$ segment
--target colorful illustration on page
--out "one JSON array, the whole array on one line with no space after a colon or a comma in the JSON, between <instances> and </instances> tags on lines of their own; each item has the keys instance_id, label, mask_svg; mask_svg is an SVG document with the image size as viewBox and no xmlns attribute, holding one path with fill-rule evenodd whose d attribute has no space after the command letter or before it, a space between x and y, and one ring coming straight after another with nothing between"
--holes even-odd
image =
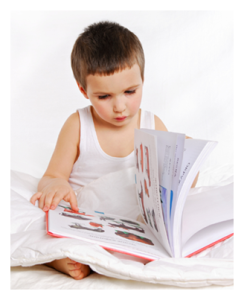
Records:
<instances>
[{"instance_id":1,"label":"colorful illustration on page","mask_svg":"<svg viewBox=\"0 0 244 300\"><path fill-rule=\"evenodd\" d=\"M147 213L147 214L149 221L150 226L153 228L151 220L151 212L149 208L146 209Z\"/></svg>"},{"instance_id":2,"label":"colorful illustration on page","mask_svg":"<svg viewBox=\"0 0 244 300\"><path fill-rule=\"evenodd\" d=\"M98 232L100 233L105 232L103 229L99 228L95 228L95 229L90 227L86 227L78 223L71 223L73 224L69 225L69 227L77 229L85 230L89 231Z\"/></svg>"},{"instance_id":3,"label":"colorful illustration on page","mask_svg":"<svg viewBox=\"0 0 244 300\"><path fill-rule=\"evenodd\" d=\"M139 160L138 149L136 146L136 167L139 173Z\"/></svg>"},{"instance_id":4,"label":"colorful illustration on page","mask_svg":"<svg viewBox=\"0 0 244 300\"><path fill-rule=\"evenodd\" d=\"M140 144L140 162L142 173L143 171L143 146L144 145Z\"/></svg>"},{"instance_id":5,"label":"colorful illustration on page","mask_svg":"<svg viewBox=\"0 0 244 300\"><path fill-rule=\"evenodd\" d=\"M140 224L130 220L120 219L120 221L128 223L136 226L140 226Z\"/></svg>"},{"instance_id":6,"label":"colorful illustration on page","mask_svg":"<svg viewBox=\"0 0 244 300\"><path fill-rule=\"evenodd\" d=\"M60 215L71 218L73 218L81 220L93 220L90 218L83 217L82 215L80 215L72 213L71 214L69 213L63 212L61 213L60 214Z\"/></svg>"},{"instance_id":7,"label":"colorful illustration on page","mask_svg":"<svg viewBox=\"0 0 244 300\"><path fill-rule=\"evenodd\" d=\"M140 183L141 187L141 191L142 192L138 193L140 202L142 207L143 212L143 216L146 222L148 223L148 222L145 209L144 204L144 200L143 189L141 181Z\"/></svg>"},{"instance_id":8,"label":"colorful illustration on page","mask_svg":"<svg viewBox=\"0 0 244 300\"><path fill-rule=\"evenodd\" d=\"M117 235L124 238L134 241L142 243L149 245L154 245L152 241L149 239L141 236L135 235L135 234L123 231L116 230L115 233Z\"/></svg>"},{"instance_id":9,"label":"colorful illustration on page","mask_svg":"<svg viewBox=\"0 0 244 300\"><path fill-rule=\"evenodd\" d=\"M78 210L78 212L71 209L71 207L66 206L59 204L58 205L58 206L64 208L64 212L74 213L75 214L82 215L90 217L94 217L93 215L89 215L87 214L83 211Z\"/></svg>"},{"instance_id":10,"label":"colorful illustration on page","mask_svg":"<svg viewBox=\"0 0 244 300\"><path fill-rule=\"evenodd\" d=\"M104 221L111 220L115 220L115 218L104 216L102 216L101 215L100 220Z\"/></svg>"},{"instance_id":11,"label":"colorful illustration on page","mask_svg":"<svg viewBox=\"0 0 244 300\"><path fill-rule=\"evenodd\" d=\"M137 231L143 233L145 233L144 229L139 226L139 223L138 226L131 226L131 225L129 226L125 224L122 222L115 222L118 224L111 223L110 222L108 226L115 228L121 228L127 230L132 230Z\"/></svg>"},{"instance_id":12,"label":"colorful illustration on page","mask_svg":"<svg viewBox=\"0 0 244 300\"><path fill-rule=\"evenodd\" d=\"M103 225L98 223L93 222L89 222L90 225L94 227L98 227L97 228L99 227L103 228Z\"/></svg>"},{"instance_id":13,"label":"colorful illustration on page","mask_svg":"<svg viewBox=\"0 0 244 300\"><path fill-rule=\"evenodd\" d=\"M145 150L146 160L145 159L146 167L146 171L148 178L149 184L149 188L151 185L150 171L149 158L149 151L147 146L145 146Z\"/></svg>"},{"instance_id":14,"label":"colorful illustration on page","mask_svg":"<svg viewBox=\"0 0 244 300\"><path fill-rule=\"evenodd\" d=\"M156 220L154 209L152 211L152 215L154 226L154 227L158 233L158 230Z\"/></svg>"},{"instance_id":15,"label":"colorful illustration on page","mask_svg":"<svg viewBox=\"0 0 244 300\"><path fill-rule=\"evenodd\" d=\"M167 230L168 226L167 213L167 189L160 185L159 187L160 195L161 206L163 214L164 219L164 223L166 228L167 235L168 233L168 228Z\"/></svg>"},{"instance_id":16,"label":"colorful illustration on page","mask_svg":"<svg viewBox=\"0 0 244 300\"><path fill-rule=\"evenodd\" d=\"M149 197L150 197L149 194L149 189L148 189L146 180L144 178L144 186L145 194Z\"/></svg>"}]
</instances>

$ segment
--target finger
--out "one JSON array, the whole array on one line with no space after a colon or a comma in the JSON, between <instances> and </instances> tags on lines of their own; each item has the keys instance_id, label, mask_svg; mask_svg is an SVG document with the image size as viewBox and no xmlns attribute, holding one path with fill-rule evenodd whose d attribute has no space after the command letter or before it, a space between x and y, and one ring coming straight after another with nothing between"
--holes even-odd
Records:
<instances>
[{"instance_id":1,"label":"finger","mask_svg":"<svg viewBox=\"0 0 244 300\"><path fill-rule=\"evenodd\" d=\"M76 270L80 268L81 268L81 263L68 263L70 271L71 270Z\"/></svg>"},{"instance_id":2,"label":"finger","mask_svg":"<svg viewBox=\"0 0 244 300\"><path fill-rule=\"evenodd\" d=\"M69 271L70 274L74 279L79 280L88 276L91 272L90 267L86 265L81 265L80 269L72 270Z\"/></svg>"},{"instance_id":3,"label":"finger","mask_svg":"<svg viewBox=\"0 0 244 300\"><path fill-rule=\"evenodd\" d=\"M46 194L42 193L41 198L40 196L38 207L42 209L43 209L43 208L45 201L45 195Z\"/></svg>"},{"instance_id":4,"label":"finger","mask_svg":"<svg viewBox=\"0 0 244 300\"><path fill-rule=\"evenodd\" d=\"M77 262L67 257L68 263L69 265L69 263L74 264Z\"/></svg>"},{"instance_id":5,"label":"finger","mask_svg":"<svg viewBox=\"0 0 244 300\"><path fill-rule=\"evenodd\" d=\"M69 258L67 264L71 266L75 269L77 269L80 265L81 267L81 263L75 261L70 259Z\"/></svg>"},{"instance_id":6,"label":"finger","mask_svg":"<svg viewBox=\"0 0 244 300\"><path fill-rule=\"evenodd\" d=\"M74 269L73 270L81 269L82 264L77 262L77 264L76 262L73 266Z\"/></svg>"},{"instance_id":7,"label":"finger","mask_svg":"<svg viewBox=\"0 0 244 300\"><path fill-rule=\"evenodd\" d=\"M73 264L75 265L67 264L70 266L68 266L70 271L81 270L82 266L83 265L79 263L77 264Z\"/></svg>"},{"instance_id":8,"label":"finger","mask_svg":"<svg viewBox=\"0 0 244 300\"><path fill-rule=\"evenodd\" d=\"M82 271L78 270L70 270L69 272L72 277L76 280L80 280L84 278L85 277L86 277L84 273Z\"/></svg>"},{"instance_id":9,"label":"finger","mask_svg":"<svg viewBox=\"0 0 244 300\"><path fill-rule=\"evenodd\" d=\"M34 206L35 204L35 202L41 197L42 193L43 192L39 192L35 193L31 198L30 201Z\"/></svg>"},{"instance_id":10,"label":"finger","mask_svg":"<svg viewBox=\"0 0 244 300\"><path fill-rule=\"evenodd\" d=\"M72 211L73 209L73 211L77 211L80 209L77 206L77 202L76 197L74 193L70 192L70 193L66 195L63 199L65 201L70 203Z\"/></svg>"},{"instance_id":11,"label":"finger","mask_svg":"<svg viewBox=\"0 0 244 300\"><path fill-rule=\"evenodd\" d=\"M64 198L64 194L57 191L54 196L52 201L50 209L54 210L57 206L60 201Z\"/></svg>"},{"instance_id":12,"label":"finger","mask_svg":"<svg viewBox=\"0 0 244 300\"><path fill-rule=\"evenodd\" d=\"M44 211L48 211L50 208L53 198L53 197L55 193L56 192L49 192L46 196L44 205L43 210Z\"/></svg>"},{"instance_id":13,"label":"finger","mask_svg":"<svg viewBox=\"0 0 244 300\"><path fill-rule=\"evenodd\" d=\"M80 210L79 209L77 205L77 199L75 194L72 190L70 193L70 200L69 200L72 210L76 211Z\"/></svg>"},{"instance_id":14,"label":"finger","mask_svg":"<svg viewBox=\"0 0 244 300\"><path fill-rule=\"evenodd\" d=\"M68 262L67 264L74 267L76 264L76 262Z\"/></svg>"}]
</instances>

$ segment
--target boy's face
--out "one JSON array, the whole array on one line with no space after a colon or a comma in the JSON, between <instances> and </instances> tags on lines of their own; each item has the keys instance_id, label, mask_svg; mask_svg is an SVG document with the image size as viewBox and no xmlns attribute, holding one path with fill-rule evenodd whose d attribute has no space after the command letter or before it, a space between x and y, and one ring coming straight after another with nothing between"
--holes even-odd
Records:
<instances>
[{"instance_id":1,"label":"boy's face","mask_svg":"<svg viewBox=\"0 0 244 300\"><path fill-rule=\"evenodd\" d=\"M141 76L139 65L134 64L131 69L127 68L123 70L107 76L95 75L87 75L87 90L86 92L78 85L84 96L91 101L94 109L94 116L99 121L104 121L115 126L123 126L129 124L132 120L135 121L141 103L143 82Z\"/></svg>"}]
</instances>

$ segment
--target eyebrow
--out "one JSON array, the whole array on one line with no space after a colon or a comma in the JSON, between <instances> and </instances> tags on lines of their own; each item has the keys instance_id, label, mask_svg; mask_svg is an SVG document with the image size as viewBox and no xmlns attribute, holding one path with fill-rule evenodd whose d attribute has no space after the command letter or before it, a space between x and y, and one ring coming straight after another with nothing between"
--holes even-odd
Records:
<instances>
[{"instance_id":1,"label":"eyebrow","mask_svg":"<svg viewBox=\"0 0 244 300\"><path fill-rule=\"evenodd\" d=\"M136 88L140 86L140 84L136 84L138 85L134 85L130 87L129 87L122 91L126 91L131 89ZM112 93L102 92L96 92L94 93L93 94L93 95L100 94L104 94L105 95L110 94Z\"/></svg>"}]
</instances>

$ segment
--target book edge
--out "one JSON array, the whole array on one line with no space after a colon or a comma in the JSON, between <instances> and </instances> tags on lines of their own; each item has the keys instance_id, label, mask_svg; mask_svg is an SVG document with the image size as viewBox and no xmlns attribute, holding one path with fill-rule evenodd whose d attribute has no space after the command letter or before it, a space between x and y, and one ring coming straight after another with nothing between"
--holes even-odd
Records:
<instances>
[{"instance_id":1,"label":"book edge","mask_svg":"<svg viewBox=\"0 0 244 300\"><path fill-rule=\"evenodd\" d=\"M217 244L233 236L235 234L233 233L232 233L228 235L208 245L207 245L200 249L195 251L192 253L186 256L185 257L185 258L189 258L207 249L212 247Z\"/></svg>"}]
</instances>

